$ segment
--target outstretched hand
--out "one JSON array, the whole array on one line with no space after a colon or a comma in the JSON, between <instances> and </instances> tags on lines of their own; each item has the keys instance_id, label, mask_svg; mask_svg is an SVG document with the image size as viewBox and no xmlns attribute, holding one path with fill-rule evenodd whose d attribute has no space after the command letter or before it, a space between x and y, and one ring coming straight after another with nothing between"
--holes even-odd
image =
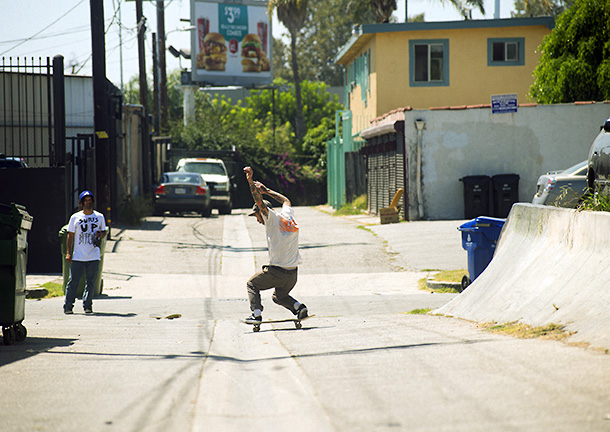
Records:
<instances>
[{"instance_id":1,"label":"outstretched hand","mask_svg":"<svg viewBox=\"0 0 610 432\"><path fill-rule=\"evenodd\" d=\"M263 194L268 194L269 190L268 189L264 184L259 181L255 181L254 184L257 189Z\"/></svg>"}]
</instances>

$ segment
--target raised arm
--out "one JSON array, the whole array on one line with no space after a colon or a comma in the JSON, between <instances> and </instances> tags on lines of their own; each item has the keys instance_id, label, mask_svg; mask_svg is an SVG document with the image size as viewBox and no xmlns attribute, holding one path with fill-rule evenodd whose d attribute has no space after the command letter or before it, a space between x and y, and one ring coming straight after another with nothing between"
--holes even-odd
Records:
<instances>
[{"instance_id":1,"label":"raised arm","mask_svg":"<svg viewBox=\"0 0 610 432\"><path fill-rule=\"evenodd\" d=\"M244 172L249 185L252 196L258 208L265 217L268 217L268 208L264 205L261 193L255 184L253 180L253 172L252 168L248 166L243 169Z\"/></svg>"},{"instance_id":2,"label":"raised arm","mask_svg":"<svg viewBox=\"0 0 610 432\"><path fill-rule=\"evenodd\" d=\"M254 182L256 188L263 194L270 196L283 205L285 204L291 207L291 203L289 199L283 195L268 188L265 185L258 181Z\"/></svg>"}]
</instances>

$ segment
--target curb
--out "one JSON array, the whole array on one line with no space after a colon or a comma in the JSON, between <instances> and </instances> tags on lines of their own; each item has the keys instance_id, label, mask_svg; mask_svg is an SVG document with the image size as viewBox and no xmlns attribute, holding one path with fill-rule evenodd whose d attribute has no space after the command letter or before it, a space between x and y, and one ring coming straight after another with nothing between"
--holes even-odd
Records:
<instances>
[{"instance_id":1,"label":"curb","mask_svg":"<svg viewBox=\"0 0 610 432\"><path fill-rule=\"evenodd\" d=\"M451 282L435 281L430 279L426 279L426 286L431 289L441 289L445 288L454 289L460 292L462 291L461 287L461 283L457 282Z\"/></svg>"},{"instance_id":2,"label":"curb","mask_svg":"<svg viewBox=\"0 0 610 432\"><path fill-rule=\"evenodd\" d=\"M33 289L26 289L26 298L29 299L36 299L43 298L49 294L49 291L45 288L35 288Z\"/></svg>"}]
</instances>

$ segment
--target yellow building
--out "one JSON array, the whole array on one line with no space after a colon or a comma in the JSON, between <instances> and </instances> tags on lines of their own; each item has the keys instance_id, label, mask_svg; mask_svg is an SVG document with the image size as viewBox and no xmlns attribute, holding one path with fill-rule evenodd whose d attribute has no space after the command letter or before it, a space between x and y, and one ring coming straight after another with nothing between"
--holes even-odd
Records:
<instances>
[{"instance_id":1,"label":"yellow building","mask_svg":"<svg viewBox=\"0 0 610 432\"><path fill-rule=\"evenodd\" d=\"M519 104L531 102L528 97L529 88L533 82L532 73L541 54L538 49L544 37L549 34L554 26L554 19L550 17L528 18L385 24L362 25L336 56L336 62L345 67L346 97L346 108L352 111L353 135L370 126L371 120L400 107L420 108L490 105L492 95L507 94L516 94Z\"/></svg>"}]
</instances>

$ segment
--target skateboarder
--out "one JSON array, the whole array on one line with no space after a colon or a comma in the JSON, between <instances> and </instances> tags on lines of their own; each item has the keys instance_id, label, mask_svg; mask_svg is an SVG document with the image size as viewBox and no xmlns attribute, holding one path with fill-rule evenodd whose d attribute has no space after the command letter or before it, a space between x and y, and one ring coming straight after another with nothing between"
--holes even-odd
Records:
<instances>
[{"instance_id":1,"label":"skateboarder","mask_svg":"<svg viewBox=\"0 0 610 432\"><path fill-rule=\"evenodd\" d=\"M103 214L93 210L93 194L89 191L83 191L79 196L79 206L81 210L71 216L68 226L67 251L65 258L70 264L70 275L66 290L64 309L64 314L72 314L78 286L84 272L86 282L83 297L83 304L85 313L89 314L93 313L92 305L95 281L97 277L101 256L100 246L102 237L106 235L106 226Z\"/></svg>"},{"instance_id":2,"label":"skateboarder","mask_svg":"<svg viewBox=\"0 0 610 432\"><path fill-rule=\"evenodd\" d=\"M249 323L262 322L262 307L260 291L275 288L272 298L275 303L280 305L291 311L299 319L305 319L308 315L307 307L293 298L289 294L297 282L298 265L301 260L298 247L298 240L299 228L295 219L290 200L281 194L269 189L259 181L253 181L253 171L251 167L245 167L244 171L254 200L253 212L248 216L255 216L259 224L265 225L269 257L269 265L263 266L262 270L251 277L247 283L247 287L252 315L245 320ZM279 212L273 209L269 201L263 200L262 195L267 195L282 204L282 208Z\"/></svg>"}]
</instances>

